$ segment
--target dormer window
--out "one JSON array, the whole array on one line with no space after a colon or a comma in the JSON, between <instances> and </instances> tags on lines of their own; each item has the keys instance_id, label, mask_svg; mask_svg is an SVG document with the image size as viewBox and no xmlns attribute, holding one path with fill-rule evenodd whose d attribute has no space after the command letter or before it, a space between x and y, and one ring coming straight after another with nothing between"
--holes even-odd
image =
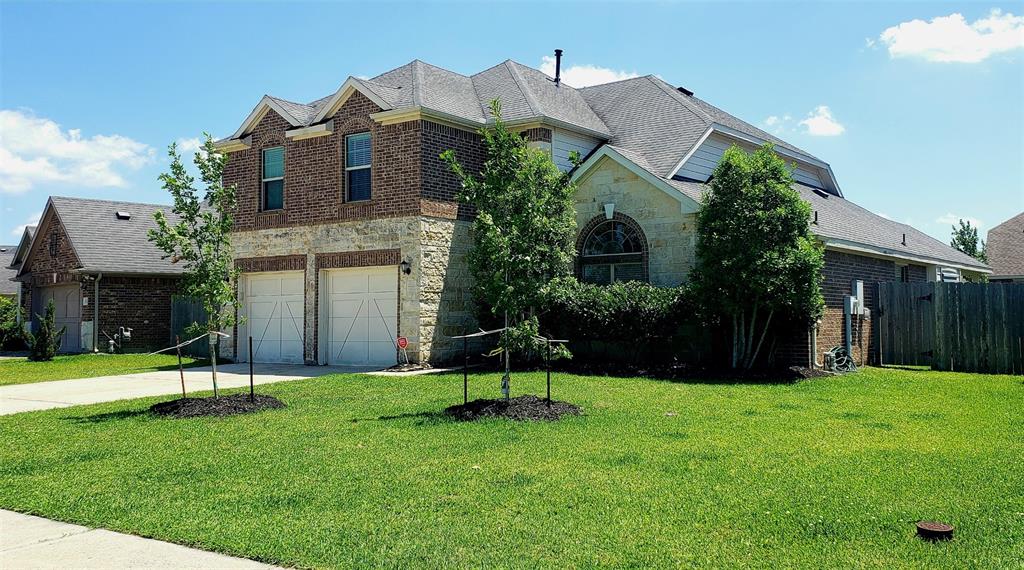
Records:
<instances>
[{"instance_id":1,"label":"dormer window","mask_svg":"<svg viewBox=\"0 0 1024 570\"><path fill-rule=\"evenodd\" d=\"M371 196L371 147L370 132L348 135L346 139L345 160L347 202L370 200Z\"/></svg>"},{"instance_id":2,"label":"dormer window","mask_svg":"<svg viewBox=\"0 0 1024 570\"><path fill-rule=\"evenodd\" d=\"M283 209L284 167L284 147L279 147L263 149L262 205L262 210L274 210Z\"/></svg>"}]
</instances>

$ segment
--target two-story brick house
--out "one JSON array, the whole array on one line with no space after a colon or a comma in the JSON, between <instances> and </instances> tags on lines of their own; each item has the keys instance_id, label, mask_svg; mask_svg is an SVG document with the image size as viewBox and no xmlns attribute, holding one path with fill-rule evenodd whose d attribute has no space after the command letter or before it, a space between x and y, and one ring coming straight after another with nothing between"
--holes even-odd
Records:
<instances>
[{"instance_id":1,"label":"two-story brick house","mask_svg":"<svg viewBox=\"0 0 1024 570\"><path fill-rule=\"evenodd\" d=\"M229 158L223 179L239 188L234 245L244 323L235 338L253 337L257 361L390 365L396 361L395 337L406 336L410 359L442 363L459 349L450 337L473 325L470 280L466 261L472 212L455 201L459 182L438 157L450 148L469 169L479 168L484 158L478 130L492 122L488 101L500 99L505 120L537 147L548 151L559 168L569 170L572 150L587 158L577 169L578 276L596 282L637 279L669 287L685 282L694 263L695 215L708 177L726 147L733 144L751 148L768 140L793 165L796 188L815 210L813 229L826 247L826 299L829 311L820 328L822 347L840 343L843 296L850 294L851 280L936 279L940 269L986 273L987 267L910 227L881 218L845 200L829 164L652 76L578 89L510 60L469 77L417 61L370 79L348 78L335 93L305 105L265 96L233 135L217 143ZM797 338L790 360L806 362L811 358L809 339ZM250 358L242 341L234 351L239 360ZM871 335L858 354L867 360Z\"/></svg>"}]
</instances>

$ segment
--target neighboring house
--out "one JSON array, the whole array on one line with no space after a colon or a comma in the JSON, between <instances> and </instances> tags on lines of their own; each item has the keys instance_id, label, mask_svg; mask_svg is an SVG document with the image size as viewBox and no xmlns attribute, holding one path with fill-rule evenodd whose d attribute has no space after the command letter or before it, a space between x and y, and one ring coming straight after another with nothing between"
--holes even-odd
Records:
<instances>
[{"instance_id":1,"label":"neighboring house","mask_svg":"<svg viewBox=\"0 0 1024 570\"><path fill-rule=\"evenodd\" d=\"M993 271L989 279L992 282L1024 282L1024 211L988 231L987 251L988 261Z\"/></svg>"},{"instance_id":2,"label":"neighboring house","mask_svg":"<svg viewBox=\"0 0 1024 570\"><path fill-rule=\"evenodd\" d=\"M16 274L16 270L10 267L13 263L15 252L18 246L16 245L0 245L0 297L6 297L13 300L17 300L19 288L18 284L12 280Z\"/></svg>"},{"instance_id":3,"label":"neighboring house","mask_svg":"<svg viewBox=\"0 0 1024 570\"><path fill-rule=\"evenodd\" d=\"M24 286L17 282L17 275L23 263L25 255L28 250L36 228L36 225L28 225L23 229L21 237L18 243L14 248L9 259L4 263L3 267L7 272L5 280L11 282L11 287L15 290L14 294L17 306L24 308L23 301L23 294ZM23 310L16 315L19 323L25 318L29 318L29 311Z\"/></svg>"},{"instance_id":4,"label":"neighboring house","mask_svg":"<svg viewBox=\"0 0 1024 570\"><path fill-rule=\"evenodd\" d=\"M21 283L21 304L35 327L49 300L55 301L55 319L58 325L68 327L61 344L62 353L107 349L109 339L123 327L132 329L130 341L124 344L125 350L141 350L168 346L170 340L171 300L181 276L181 268L160 257L162 253L147 238L147 230L157 227L152 213L162 209L172 222L175 217L168 206L50 196L34 234L27 231L15 255L17 278Z\"/></svg>"},{"instance_id":5,"label":"neighboring house","mask_svg":"<svg viewBox=\"0 0 1024 570\"><path fill-rule=\"evenodd\" d=\"M461 347L450 338L474 326L466 254L471 245L469 228L472 212L455 201L460 184L437 155L450 148L470 171L480 168L484 153L477 129L492 123L488 101L501 99L503 118L535 147L547 151L562 170L571 169L570 152L577 151L586 160L575 170L578 235L577 273L583 280L601 283L634 279L671 287L686 281L694 263L696 214L707 179L726 148L734 144L750 149L768 140L794 168L795 188L813 206L815 232L826 246L825 293L828 311L820 327L820 348L842 343L843 297L851 293L851 281L864 280L866 307L874 308L871 283L889 280L922 281L989 271L985 265L908 226L875 215L845 199L829 164L651 75L577 90L532 68L508 60L470 77L416 61L370 79L349 77L335 93L306 105L265 96L233 135L217 143L229 156L223 180L238 187L234 248L240 278L241 315L247 319L236 338L254 337L256 360L329 364L394 364L396 334L408 337L411 359L441 363L456 355ZM811 359L811 335L805 331L778 352L784 360L807 364ZM860 334L859 361L868 358L871 334ZM244 342L239 342L235 357L248 360Z\"/></svg>"}]
</instances>

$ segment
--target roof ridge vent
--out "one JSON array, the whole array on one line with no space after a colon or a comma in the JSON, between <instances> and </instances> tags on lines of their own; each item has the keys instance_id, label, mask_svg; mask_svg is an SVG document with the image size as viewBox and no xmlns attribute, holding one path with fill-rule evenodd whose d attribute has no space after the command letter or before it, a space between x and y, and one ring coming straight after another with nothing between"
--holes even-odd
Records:
<instances>
[{"instance_id":1,"label":"roof ridge vent","mask_svg":"<svg viewBox=\"0 0 1024 570\"><path fill-rule=\"evenodd\" d=\"M115 215L118 220L130 220L131 218L131 213L127 211L122 211L118 210L120 211L116 211Z\"/></svg>"}]
</instances>

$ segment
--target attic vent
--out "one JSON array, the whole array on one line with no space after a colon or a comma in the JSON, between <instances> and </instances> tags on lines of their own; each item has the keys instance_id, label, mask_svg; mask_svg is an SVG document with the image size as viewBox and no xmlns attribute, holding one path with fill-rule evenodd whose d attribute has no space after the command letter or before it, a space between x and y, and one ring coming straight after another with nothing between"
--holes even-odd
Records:
<instances>
[{"instance_id":1,"label":"attic vent","mask_svg":"<svg viewBox=\"0 0 1024 570\"><path fill-rule=\"evenodd\" d=\"M129 220L131 219L131 215L129 212L125 211L117 211L116 214L116 218L120 220Z\"/></svg>"},{"instance_id":2,"label":"attic vent","mask_svg":"<svg viewBox=\"0 0 1024 570\"><path fill-rule=\"evenodd\" d=\"M677 87L677 91L687 96L693 96L694 92L683 87Z\"/></svg>"}]
</instances>

